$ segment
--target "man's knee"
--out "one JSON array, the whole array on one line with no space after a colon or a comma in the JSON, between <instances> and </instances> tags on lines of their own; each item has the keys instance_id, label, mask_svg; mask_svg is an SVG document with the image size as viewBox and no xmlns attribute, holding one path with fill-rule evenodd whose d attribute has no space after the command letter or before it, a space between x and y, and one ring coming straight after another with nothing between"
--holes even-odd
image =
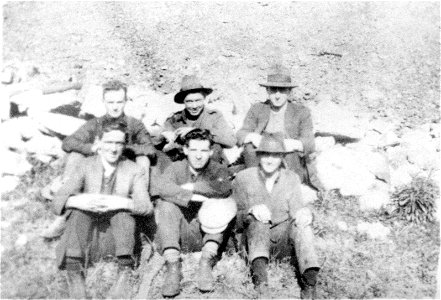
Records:
<instances>
[{"instance_id":1,"label":"man's knee","mask_svg":"<svg viewBox=\"0 0 441 300\"><path fill-rule=\"evenodd\" d=\"M171 219L178 218L181 213L179 208L176 204L161 200L157 203L155 210L155 212L156 222Z\"/></svg>"},{"instance_id":2,"label":"man's knee","mask_svg":"<svg viewBox=\"0 0 441 300\"><path fill-rule=\"evenodd\" d=\"M311 225L313 217L312 218L312 213L310 209L306 207L304 207L300 209L295 213L295 218L294 222L296 226L300 228L305 227Z\"/></svg>"}]
</instances>

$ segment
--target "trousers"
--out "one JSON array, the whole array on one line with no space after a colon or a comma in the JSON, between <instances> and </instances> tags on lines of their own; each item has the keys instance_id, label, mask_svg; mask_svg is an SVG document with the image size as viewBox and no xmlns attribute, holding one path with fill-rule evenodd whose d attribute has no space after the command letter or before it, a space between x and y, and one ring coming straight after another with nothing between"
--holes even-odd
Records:
<instances>
[{"instance_id":1,"label":"trousers","mask_svg":"<svg viewBox=\"0 0 441 300\"><path fill-rule=\"evenodd\" d=\"M129 212L115 212L100 214L73 209L68 211L66 229L57 248L57 259L59 268L64 270L64 262L66 256L84 259L86 266L92 255L96 255L90 251L104 252L110 255L119 256L133 256L135 241L135 219ZM102 240L97 240L99 250L92 250L92 242L95 238L93 234L97 231L110 231L112 239Z\"/></svg>"},{"instance_id":2,"label":"trousers","mask_svg":"<svg viewBox=\"0 0 441 300\"><path fill-rule=\"evenodd\" d=\"M220 245L221 245L224 239L224 233L212 234L207 234L202 231L197 216L198 211L202 204L195 202L190 202L188 207L181 207L173 203L161 200L159 200L155 209L155 217L157 225L157 236L159 243L159 247L161 252L168 248L174 248L184 252L191 252L200 251L203 245L208 241L213 241Z\"/></svg>"},{"instance_id":3,"label":"trousers","mask_svg":"<svg viewBox=\"0 0 441 300\"><path fill-rule=\"evenodd\" d=\"M248 216L245 222L245 229L241 241L242 247L246 248L250 263L256 258L260 257L281 259L285 257L295 257L301 274L306 270L310 268L319 268L318 260L314 245L314 239L312 229L310 225L306 226L297 226L293 220L289 220L271 228L271 224L266 224L256 220L253 216Z\"/></svg>"}]
</instances>

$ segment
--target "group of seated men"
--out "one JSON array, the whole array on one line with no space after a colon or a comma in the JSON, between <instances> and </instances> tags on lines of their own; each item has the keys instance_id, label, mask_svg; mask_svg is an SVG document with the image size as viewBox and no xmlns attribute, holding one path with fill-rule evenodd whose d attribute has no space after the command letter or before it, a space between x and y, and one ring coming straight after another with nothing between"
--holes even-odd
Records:
<instances>
[{"instance_id":1,"label":"group of seated men","mask_svg":"<svg viewBox=\"0 0 441 300\"><path fill-rule=\"evenodd\" d=\"M127 298L130 271L134 268L135 228L136 219L154 217L156 229L155 242L167 265L162 291L163 297L174 297L180 293L181 269L181 251L202 251L196 281L201 292L213 291L215 280L211 271L232 234L239 236L240 249L245 249L251 269L252 280L257 290L263 292L268 286L267 268L270 257L282 258L292 256L296 258L303 298L314 298L319 266L313 243L312 214L303 201L300 186L302 182L320 190L313 168L309 168L309 155L315 151L310 110L288 100L293 85L288 69L277 65L268 75L267 82L259 84L267 89L268 99L251 107L240 130L235 134L220 112L206 108L206 98L213 90L202 86L196 76L185 76L174 101L185 105L185 109L174 114L166 120L160 137L155 144L141 121L124 114L124 108L127 101L127 87L119 81L112 81L103 85L103 102L107 112L103 117L92 119L63 141L63 149L68 153L60 184L54 191L53 206L59 220L63 220L62 236L57 248L57 263L59 268L67 271L70 297L86 298L84 267L90 258L90 247L93 237L93 229L98 226L105 227L113 238L113 254L118 260L118 278L112 291L114 297ZM75 209L66 205L69 197L84 193L114 195L133 199L133 208L129 210L97 211ZM222 150L236 145L243 146L244 167L238 172L231 171ZM205 227L198 213L209 203L215 208L210 213L212 224L219 218L217 227ZM234 217L225 220L225 215L232 212L231 205L221 209L216 204L226 200L235 204Z\"/></svg>"}]
</instances>

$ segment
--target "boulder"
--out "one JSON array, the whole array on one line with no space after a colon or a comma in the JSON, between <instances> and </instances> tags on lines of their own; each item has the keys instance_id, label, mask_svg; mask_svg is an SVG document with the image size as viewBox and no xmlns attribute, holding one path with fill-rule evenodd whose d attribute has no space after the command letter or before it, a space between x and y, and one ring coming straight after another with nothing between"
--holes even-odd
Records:
<instances>
[{"instance_id":1,"label":"boulder","mask_svg":"<svg viewBox=\"0 0 441 300\"><path fill-rule=\"evenodd\" d=\"M359 197L360 210L372 210L379 209L384 206L390 203L389 185L384 183L385 182L376 181L374 185L370 187L368 191L364 194Z\"/></svg>"},{"instance_id":2,"label":"boulder","mask_svg":"<svg viewBox=\"0 0 441 300\"><path fill-rule=\"evenodd\" d=\"M301 184L301 189L302 197L304 201L306 204L313 203L314 201L318 199L317 192L308 186L303 184Z\"/></svg>"},{"instance_id":3,"label":"boulder","mask_svg":"<svg viewBox=\"0 0 441 300\"><path fill-rule=\"evenodd\" d=\"M84 88L84 100L81 107L81 114L90 114L96 117L103 116L106 112L104 105L102 101L103 96L102 92L103 90L101 85L90 85Z\"/></svg>"},{"instance_id":4,"label":"boulder","mask_svg":"<svg viewBox=\"0 0 441 300\"><path fill-rule=\"evenodd\" d=\"M3 194L13 191L18 186L20 182L20 178L18 176L12 175L4 175L0 177L0 193Z\"/></svg>"},{"instance_id":5,"label":"boulder","mask_svg":"<svg viewBox=\"0 0 441 300\"><path fill-rule=\"evenodd\" d=\"M401 145L405 150L409 162L416 164L419 168L427 170L434 169L439 169L439 153L436 151L439 146L439 140L433 139L425 130L421 129L417 129L415 130L409 131L404 134L401 139L402 141Z\"/></svg>"},{"instance_id":6,"label":"boulder","mask_svg":"<svg viewBox=\"0 0 441 300\"><path fill-rule=\"evenodd\" d=\"M327 150L331 148L336 145L335 138L331 136L329 137L316 137L315 140L316 152L322 152Z\"/></svg>"},{"instance_id":7,"label":"boulder","mask_svg":"<svg viewBox=\"0 0 441 300\"><path fill-rule=\"evenodd\" d=\"M37 135L41 134L38 129L38 124L34 122L33 118L27 117L21 117L17 118L10 119L0 124L0 135L2 138L2 145L6 148L14 149L19 152L24 151L25 147L25 140L28 140Z\"/></svg>"},{"instance_id":8,"label":"boulder","mask_svg":"<svg viewBox=\"0 0 441 300\"><path fill-rule=\"evenodd\" d=\"M0 158L1 174L13 175L18 176L24 175L24 174L32 169L32 165L27 161L25 155L10 151L2 149L0 149Z\"/></svg>"},{"instance_id":9,"label":"boulder","mask_svg":"<svg viewBox=\"0 0 441 300\"><path fill-rule=\"evenodd\" d=\"M361 139L369 124L369 120L365 117L357 117L355 113L336 104L331 101L323 101L317 104L308 105L311 111L314 127L316 132L326 133L345 136L356 139Z\"/></svg>"},{"instance_id":10,"label":"boulder","mask_svg":"<svg viewBox=\"0 0 441 300\"><path fill-rule=\"evenodd\" d=\"M42 134L34 137L26 143L26 149L28 153L57 157L62 157L64 153L61 147L62 143L58 138L49 136Z\"/></svg>"},{"instance_id":11,"label":"boulder","mask_svg":"<svg viewBox=\"0 0 441 300\"><path fill-rule=\"evenodd\" d=\"M360 160L356 152L349 148L341 146L335 146L335 147L321 153L317 156L316 161L317 174L319 179L327 190L334 189L340 189L341 194L345 196L354 195L356 196L364 194L375 181L375 177Z\"/></svg>"},{"instance_id":12,"label":"boulder","mask_svg":"<svg viewBox=\"0 0 441 300\"><path fill-rule=\"evenodd\" d=\"M403 165L395 169L391 167L391 185L392 189L395 189L399 187L408 185L412 182L412 177L409 172L407 165Z\"/></svg>"},{"instance_id":13,"label":"boulder","mask_svg":"<svg viewBox=\"0 0 441 300\"><path fill-rule=\"evenodd\" d=\"M149 132L155 129L154 127L158 125L162 127L168 117L169 117L174 113L183 109L184 109L184 105L175 103L174 100L174 94L170 94L166 95L161 94L151 91L148 97L147 107L147 111L142 121L146 127Z\"/></svg>"},{"instance_id":14,"label":"boulder","mask_svg":"<svg viewBox=\"0 0 441 300\"><path fill-rule=\"evenodd\" d=\"M68 136L72 134L80 127L87 122L85 120L61 114L46 112L42 112L34 111L30 113L30 116L38 126L41 131L50 134L57 134L63 136Z\"/></svg>"},{"instance_id":15,"label":"boulder","mask_svg":"<svg viewBox=\"0 0 441 300\"><path fill-rule=\"evenodd\" d=\"M372 223L366 222L361 222L357 224L357 231L362 234L365 233L369 238L374 239L378 239L385 240L389 234L390 233L390 229L379 222Z\"/></svg>"},{"instance_id":16,"label":"boulder","mask_svg":"<svg viewBox=\"0 0 441 300\"><path fill-rule=\"evenodd\" d=\"M240 156L243 150L243 147L239 147L235 146L233 148L227 149L223 149L223 152L227 159L229 163L230 164L234 163Z\"/></svg>"}]
</instances>

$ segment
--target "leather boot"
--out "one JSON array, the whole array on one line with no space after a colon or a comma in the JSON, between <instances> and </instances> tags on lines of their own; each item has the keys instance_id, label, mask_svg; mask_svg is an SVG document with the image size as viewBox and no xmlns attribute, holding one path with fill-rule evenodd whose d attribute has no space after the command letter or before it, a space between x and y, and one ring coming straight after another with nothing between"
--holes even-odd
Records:
<instances>
[{"instance_id":1,"label":"leather boot","mask_svg":"<svg viewBox=\"0 0 441 300\"><path fill-rule=\"evenodd\" d=\"M198 279L197 283L198 287L201 292L210 292L214 290L214 278L212 273L212 269L214 264L214 262L212 258L202 256L199 262Z\"/></svg>"},{"instance_id":2,"label":"leather boot","mask_svg":"<svg viewBox=\"0 0 441 300\"><path fill-rule=\"evenodd\" d=\"M267 285L268 283L268 277L267 273L268 263L268 259L264 257L259 257L255 259L254 259L252 263L251 272L252 270L252 281L256 288L262 285Z\"/></svg>"},{"instance_id":3,"label":"leather boot","mask_svg":"<svg viewBox=\"0 0 441 300\"><path fill-rule=\"evenodd\" d=\"M78 271L68 270L67 273L67 278L69 293L69 297L72 299L85 299L86 297L86 292L85 277L83 272L82 271Z\"/></svg>"},{"instance_id":4,"label":"leather boot","mask_svg":"<svg viewBox=\"0 0 441 300\"><path fill-rule=\"evenodd\" d=\"M302 284L303 282L301 289L301 299L316 299L316 288L315 286L317 281L317 277L319 270L318 268L310 268L306 270L302 276Z\"/></svg>"},{"instance_id":5,"label":"leather boot","mask_svg":"<svg viewBox=\"0 0 441 300\"><path fill-rule=\"evenodd\" d=\"M180 292L180 282L182 278L182 268L181 261L179 260L175 262L172 262L166 261L166 270L164 282L162 288L162 295L165 297L173 297L179 294Z\"/></svg>"},{"instance_id":6,"label":"leather boot","mask_svg":"<svg viewBox=\"0 0 441 300\"><path fill-rule=\"evenodd\" d=\"M131 291L130 284L131 271L132 271L130 267L119 267L118 270L118 275L117 279L111 289L108 298L113 299L125 299L130 298Z\"/></svg>"}]
</instances>

